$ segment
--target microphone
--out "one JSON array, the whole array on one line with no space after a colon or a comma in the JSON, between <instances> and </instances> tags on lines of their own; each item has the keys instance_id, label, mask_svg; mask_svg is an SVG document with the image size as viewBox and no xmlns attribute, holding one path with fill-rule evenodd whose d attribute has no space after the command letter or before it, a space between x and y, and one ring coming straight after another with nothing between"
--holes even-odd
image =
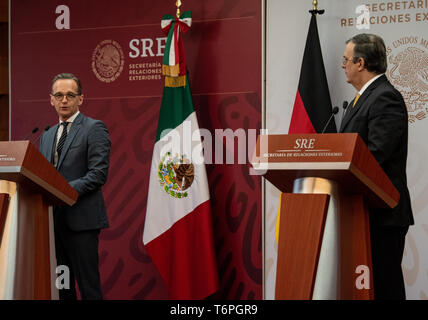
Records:
<instances>
[{"instance_id":1,"label":"microphone","mask_svg":"<svg viewBox=\"0 0 428 320\"><path fill-rule=\"evenodd\" d=\"M349 105L347 101L344 101L342 106L345 111L348 106Z\"/></svg>"},{"instance_id":2,"label":"microphone","mask_svg":"<svg viewBox=\"0 0 428 320\"><path fill-rule=\"evenodd\" d=\"M343 117L349 104L348 103L347 101L344 101L342 106L343 110L342 115L342 120L343 118Z\"/></svg>"},{"instance_id":3,"label":"microphone","mask_svg":"<svg viewBox=\"0 0 428 320\"><path fill-rule=\"evenodd\" d=\"M37 132L39 129L40 128L36 127L30 132L32 133L27 134L23 140L27 140L30 136Z\"/></svg>"},{"instance_id":4,"label":"microphone","mask_svg":"<svg viewBox=\"0 0 428 320\"><path fill-rule=\"evenodd\" d=\"M342 106L343 108L341 120L341 124L342 123L346 112L346 110L349 105L347 101L344 101Z\"/></svg>"},{"instance_id":5,"label":"microphone","mask_svg":"<svg viewBox=\"0 0 428 320\"><path fill-rule=\"evenodd\" d=\"M44 130L37 138L34 142L33 144L35 145L41 137L43 134L45 132L51 128L49 127L51 126L47 125Z\"/></svg>"},{"instance_id":6,"label":"microphone","mask_svg":"<svg viewBox=\"0 0 428 320\"><path fill-rule=\"evenodd\" d=\"M334 115L338 113L339 109L340 108L336 106L332 109L332 113L325 126L323 130L322 129L322 133L324 133L327 127Z\"/></svg>"}]
</instances>

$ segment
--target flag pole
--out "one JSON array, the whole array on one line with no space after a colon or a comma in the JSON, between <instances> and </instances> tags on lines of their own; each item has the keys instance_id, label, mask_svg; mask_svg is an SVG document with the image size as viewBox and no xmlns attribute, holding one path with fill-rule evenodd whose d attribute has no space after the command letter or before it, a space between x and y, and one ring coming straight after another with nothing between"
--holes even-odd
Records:
<instances>
[{"instance_id":1,"label":"flag pole","mask_svg":"<svg viewBox=\"0 0 428 320\"><path fill-rule=\"evenodd\" d=\"M312 14L324 14L325 10L324 9L322 10L318 10L318 2L317 0L313 0L312 2L313 6L313 9L308 11Z\"/></svg>"},{"instance_id":2,"label":"flag pole","mask_svg":"<svg viewBox=\"0 0 428 320\"><path fill-rule=\"evenodd\" d=\"M180 17L180 7L182 4L180 0L177 0L176 3L177 10L176 15L177 19L181 18Z\"/></svg>"}]
</instances>

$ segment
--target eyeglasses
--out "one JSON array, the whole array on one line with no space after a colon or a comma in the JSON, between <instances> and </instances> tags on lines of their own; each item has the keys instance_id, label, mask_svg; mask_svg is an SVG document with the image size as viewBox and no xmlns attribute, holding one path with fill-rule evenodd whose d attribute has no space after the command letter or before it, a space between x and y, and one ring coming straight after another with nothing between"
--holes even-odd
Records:
<instances>
[{"instance_id":1,"label":"eyeglasses","mask_svg":"<svg viewBox=\"0 0 428 320\"><path fill-rule=\"evenodd\" d=\"M346 65L348 61L353 61L351 62L355 63L355 59L359 57L352 57L348 59L349 58L343 57L342 60L342 65Z\"/></svg>"},{"instance_id":2,"label":"eyeglasses","mask_svg":"<svg viewBox=\"0 0 428 320\"><path fill-rule=\"evenodd\" d=\"M67 100L71 100L77 97L78 96L80 96L80 94L73 93L71 92L66 93L68 94L56 93L52 96L58 101L62 101L65 96Z\"/></svg>"}]
</instances>

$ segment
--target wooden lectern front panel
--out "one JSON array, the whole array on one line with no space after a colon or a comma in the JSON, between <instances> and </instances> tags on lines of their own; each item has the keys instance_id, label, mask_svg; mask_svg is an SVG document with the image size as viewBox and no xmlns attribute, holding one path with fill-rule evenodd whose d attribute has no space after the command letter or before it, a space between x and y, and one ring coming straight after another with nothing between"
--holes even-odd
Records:
<instances>
[{"instance_id":1,"label":"wooden lectern front panel","mask_svg":"<svg viewBox=\"0 0 428 320\"><path fill-rule=\"evenodd\" d=\"M49 231L49 205L44 201L40 195L38 195L34 197L35 204L33 211L35 222L35 234L34 236L36 240L35 244L34 269L34 279L35 283L34 292L34 298L44 300L51 299L51 275L50 254Z\"/></svg>"},{"instance_id":2,"label":"wooden lectern front panel","mask_svg":"<svg viewBox=\"0 0 428 320\"><path fill-rule=\"evenodd\" d=\"M13 182L5 181L0 181L0 191L7 192L6 196L0 192L0 208L7 202L6 211L1 210L2 214L0 221L5 220L1 227L0 238L1 242L0 249L0 299L27 300L39 299L46 300L51 299L51 281L49 231L49 224L48 205L44 202L41 194L35 194ZM11 201L9 205L8 197Z\"/></svg>"},{"instance_id":3,"label":"wooden lectern front panel","mask_svg":"<svg viewBox=\"0 0 428 320\"><path fill-rule=\"evenodd\" d=\"M329 202L329 195L323 194L295 194L283 193L281 199L280 232L278 242L278 256L275 299L300 300L311 300L314 287L324 228Z\"/></svg>"},{"instance_id":4,"label":"wooden lectern front panel","mask_svg":"<svg viewBox=\"0 0 428 320\"><path fill-rule=\"evenodd\" d=\"M340 281L339 294L340 299L345 300L373 300L374 296L370 235L370 226L368 209L363 199L362 195L347 195L343 194L339 199L339 214L340 226L339 230L340 246L340 264L339 277Z\"/></svg>"}]
</instances>

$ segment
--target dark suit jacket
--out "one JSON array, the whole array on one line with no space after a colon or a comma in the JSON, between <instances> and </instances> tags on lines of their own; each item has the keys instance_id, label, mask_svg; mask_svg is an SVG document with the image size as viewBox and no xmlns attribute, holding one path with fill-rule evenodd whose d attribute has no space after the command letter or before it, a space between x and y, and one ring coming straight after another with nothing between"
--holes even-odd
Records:
<instances>
[{"instance_id":1,"label":"dark suit jacket","mask_svg":"<svg viewBox=\"0 0 428 320\"><path fill-rule=\"evenodd\" d=\"M403 98L399 91L394 88L384 74L371 84L363 93L353 108L353 100L348 108L342 121L340 132L358 132L387 175L400 193L400 202L394 209L370 209L370 219L372 224L386 226L407 226L414 223L407 183L406 166L408 147L408 116L406 106Z\"/></svg>"},{"instance_id":2,"label":"dark suit jacket","mask_svg":"<svg viewBox=\"0 0 428 320\"><path fill-rule=\"evenodd\" d=\"M109 166L110 148L111 144L108 131L106 127L102 121L92 119L80 113L74 121L67 136L57 167L59 172L79 194L77 202L72 206L60 206L54 207L54 220L56 225L61 221L65 222L71 230L78 231L98 229L109 227L105 204L101 189L107 179ZM54 158L56 143L57 130L59 125L57 124L43 134L40 141L40 151L52 164Z\"/></svg>"}]
</instances>

